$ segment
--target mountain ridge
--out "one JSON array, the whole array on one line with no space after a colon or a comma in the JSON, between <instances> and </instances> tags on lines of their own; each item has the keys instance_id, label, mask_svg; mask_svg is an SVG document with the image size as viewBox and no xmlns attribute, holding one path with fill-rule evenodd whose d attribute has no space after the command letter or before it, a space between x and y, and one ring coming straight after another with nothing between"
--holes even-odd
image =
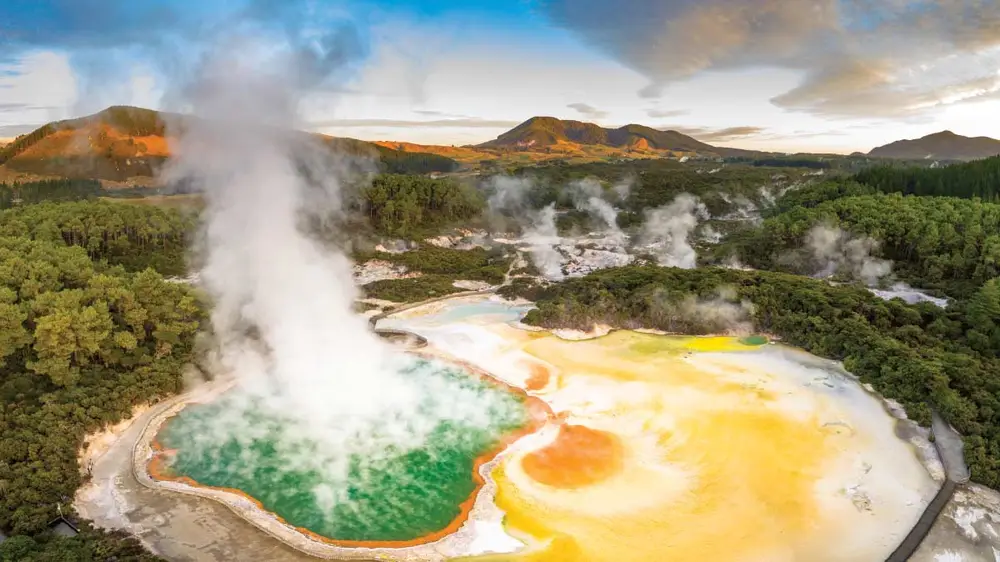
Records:
<instances>
[{"instance_id":1,"label":"mountain ridge","mask_svg":"<svg viewBox=\"0 0 1000 562\"><path fill-rule=\"evenodd\" d=\"M874 148L868 152L868 156L884 158L907 159L930 159L970 161L1000 155L1000 140L984 136L970 137L959 135L949 130L945 130L915 139L904 139Z\"/></svg>"},{"instance_id":2,"label":"mountain ridge","mask_svg":"<svg viewBox=\"0 0 1000 562\"><path fill-rule=\"evenodd\" d=\"M714 146L674 130L658 130L641 124L630 124L615 128L605 128L593 123L574 120L564 120L549 116L534 116L494 139L475 146L483 148L506 148L524 150L537 150L569 144L586 145L598 145L626 150L649 151L666 151L679 153L730 157L760 155L764 152Z\"/></svg>"},{"instance_id":3,"label":"mountain ridge","mask_svg":"<svg viewBox=\"0 0 1000 562\"><path fill-rule=\"evenodd\" d=\"M98 179L111 182L148 183L171 155L167 130L167 122L183 127L185 121L199 118L193 116L163 112L130 106L112 106L92 115L49 123L0 147L0 177L60 177ZM420 173L452 171L458 167L456 160L435 154L406 152L364 141L305 132L300 133L316 138L333 149L353 155L374 158L382 171Z\"/></svg>"}]
</instances>

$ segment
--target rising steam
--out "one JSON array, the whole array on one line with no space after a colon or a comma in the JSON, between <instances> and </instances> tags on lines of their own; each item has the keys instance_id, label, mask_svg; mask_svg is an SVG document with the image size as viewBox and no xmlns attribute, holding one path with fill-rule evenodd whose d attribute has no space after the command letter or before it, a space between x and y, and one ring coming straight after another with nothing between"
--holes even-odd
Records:
<instances>
[{"instance_id":1,"label":"rising steam","mask_svg":"<svg viewBox=\"0 0 1000 562\"><path fill-rule=\"evenodd\" d=\"M555 211L554 204L550 204L540 211L532 213L533 218L530 226L526 231L523 239L530 244L530 254L534 264L545 278L554 281L561 281L565 276L563 270L564 258L557 248L561 241L557 231L555 220Z\"/></svg>"},{"instance_id":2,"label":"rising steam","mask_svg":"<svg viewBox=\"0 0 1000 562\"><path fill-rule=\"evenodd\" d=\"M577 210L586 212L601 222L606 236L612 244L622 245L626 242L627 238L617 224L617 210L607 201L603 197L603 188L597 179L589 178L576 182L573 186L574 203Z\"/></svg>"},{"instance_id":3,"label":"rising steam","mask_svg":"<svg viewBox=\"0 0 1000 562\"><path fill-rule=\"evenodd\" d=\"M534 185L531 179L505 176L495 176L488 180L492 193L488 199L488 205L494 226L500 222L499 217L513 214L522 231L523 239L529 246L528 251L532 262L545 278L554 281L561 281L565 276L563 269L565 258L556 248L563 242L557 230L555 205L551 204L540 210L531 209L526 200L527 195Z\"/></svg>"},{"instance_id":4,"label":"rising steam","mask_svg":"<svg viewBox=\"0 0 1000 562\"><path fill-rule=\"evenodd\" d=\"M288 459L322 476L323 484L312 490L323 503L344 501L350 461L377 462L420 446L443 420L457 420L479 427L490 423L488 398L471 387L454 384L430 371L415 374L415 360L394 351L371 332L365 319L353 313L352 302L357 295L352 279L352 265L343 252L320 243L311 232L342 211L341 179L358 164L337 156L311 136L294 132L299 104L316 77L317 59L252 36L227 42L204 59L183 93L193 115L182 124L167 180L188 182L205 192L201 249L201 282L213 301L212 323L224 368L236 377L240 395L250 397L215 427L222 436L203 435L190 446L213 447L226 439L253 440L261 431L252 431L244 414L247 408L261 408L288 420L289 433L314 440L318 448Z\"/></svg>"},{"instance_id":5,"label":"rising steam","mask_svg":"<svg viewBox=\"0 0 1000 562\"><path fill-rule=\"evenodd\" d=\"M664 294L657 295L651 305L654 324L668 331L686 333L745 335L753 332L753 316L755 309L752 303L739 297L732 287L720 286L713 295L706 297L689 295L679 302L672 301Z\"/></svg>"},{"instance_id":6,"label":"rising steam","mask_svg":"<svg viewBox=\"0 0 1000 562\"><path fill-rule=\"evenodd\" d=\"M818 224L810 230L806 237L806 243L810 250L817 269L815 277L826 278L838 273L848 275L861 280L871 286L875 285L884 277L891 273L892 266L891 262L873 257L872 253L878 249L879 242L866 236L855 237L838 228Z\"/></svg>"},{"instance_id":7,"label":"rising steam","mask_svg":"<svg viewBox=\"0 0 1000 562\"><path fill-rule=\"evenodd\" d=\"M640 246L654 255L660 265L688 269L696 268L697 263L697 253L690 243L689 238L701 220L708 219L708 213L706 208L697 197L684 193L679 195L669 205L646 211L645 219L639 241Z\"/></svg>"}]
</instances>

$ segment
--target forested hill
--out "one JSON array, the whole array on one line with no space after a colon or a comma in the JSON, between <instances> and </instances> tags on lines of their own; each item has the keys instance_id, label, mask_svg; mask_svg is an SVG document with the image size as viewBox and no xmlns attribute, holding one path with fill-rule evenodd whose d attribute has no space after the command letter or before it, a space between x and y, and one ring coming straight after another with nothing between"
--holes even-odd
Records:
<instances>
[{"instance_id":1,"label":"forested hill","mask_svg":"<svg viewBox=\"0 0 1000 562\"><path fill-rule=\"evenodd\" d=\"M115 106L90 116L47 124L28 134L20 136L0 149L0 169L15 174L126 181L132 178L151 178L171 155L167 135L167 122L181 125L193 117L162 113L142 108ZM450 172L456 169L459 164L450 158L433 154L404 152L354 139L335 139L320 135L322 141L343 152L376 160L383 171L402 173Z\"/></svg>"},{"instance_id":2,"label":"forested hill","mask_svg":"<svg viewBox=\"0 0 1000 562\"><path fill-rule=\"evenodd\" d=\"M1000 200L1000 156L937 168L895 167L876 167L861 171L854 177L858 181L884 192L896 192L919 195L951 196L969 198L976 197L992 201Z\"/></svg>"},{"instance_id":3,"label":"forested hill","mask_svg":"<svg viewBox=\"0 0 1000 562\"><path fill-rule=\"evenodd\" d=\"M896 275L917 286L937 289L953 297L967 296L988 280L1000 275L1000 204L956 198L903 196L899 194L873 194L841 197L820 203L812 207L796 207L766 220L757 228L735 236L726 246L734 249L741 262L759 269L779 270L803 274L811 273L803 241L810 229L818 225L837 227L856 235L865 235L881 242L880 255L893 261Z\"/></svg>"}]
</instances>

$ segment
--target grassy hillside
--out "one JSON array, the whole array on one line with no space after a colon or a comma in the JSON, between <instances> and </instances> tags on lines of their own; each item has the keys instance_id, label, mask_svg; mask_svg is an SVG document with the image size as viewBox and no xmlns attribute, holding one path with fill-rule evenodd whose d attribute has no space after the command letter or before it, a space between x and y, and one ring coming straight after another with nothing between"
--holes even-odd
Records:
<instances>
[{"instance_id":1,"label":"grassy hillside","mask_svg":"<svg viewBox=\"0 0 1000 562\"><path fill-rule=\"evenodd\" d=\"M166 114L142 108L115 106L90 116L51 123L20 137L0 148L0 169L12 175L45 176L98 179L121 182L134 178L152 178L171 155L167 131L169 122L175 126L190 117ZM458 162L444 156L403 152L386 147L352 139L334 139L322 136L322 140L332 147L347 153L377 159L381 170L394 173L450 172L458 168Z\"/></svg>"}]
</instances>

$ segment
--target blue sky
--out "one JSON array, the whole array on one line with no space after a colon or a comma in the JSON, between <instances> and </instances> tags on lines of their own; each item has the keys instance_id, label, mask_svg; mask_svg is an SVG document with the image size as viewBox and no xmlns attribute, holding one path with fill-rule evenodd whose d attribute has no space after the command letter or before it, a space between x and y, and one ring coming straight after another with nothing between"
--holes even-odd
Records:
<instances>
[{"instance_id":1,"label":"blue sky","mask_svg":"<svg viewBox=\"0 0 1000 562\"><path fill-rule=\"evenodd\" d=\"M169 91L215 34L237 26L248 26L315 53L319 89L302 104L302 126L334 135L440 144L465 144L486 141L532 115L550 115L617 126L633 122L684 131L708 142L759 149L848 152L948 128L961 134L1000 137L1000 7L995 0L984 0L972 8L961 0L902 0L888 4L813 0L632 0L620 3L603 0L489 0L472 2L394 0L358 2L307 0L6 0L0 3L0 138L14 136L47 121L93 112L113 103L169 108ZM353 30L350 65L326 57L333 32L346 24Z\"/></svg>"}]
</instances>

